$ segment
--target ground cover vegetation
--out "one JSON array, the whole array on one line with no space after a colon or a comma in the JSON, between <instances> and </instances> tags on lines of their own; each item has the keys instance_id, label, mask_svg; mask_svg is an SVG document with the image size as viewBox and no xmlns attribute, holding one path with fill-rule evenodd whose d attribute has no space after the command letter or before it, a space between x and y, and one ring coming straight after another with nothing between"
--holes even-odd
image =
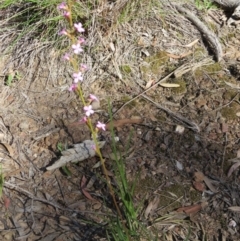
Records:
<instances>
[{"instance_id":1,"label":"ground cover vegetation","mask_svg":"<svg viewBox=\"0 0 240 241\"><path fill-rule=\"evenodd\" d=\"M184 240L239 240L239 162L240 154L239 143L240 131L239 63L240 55L238 22L231 18L234 9L225 9L211 1L190 1L122 0L110 1L106 0L28 1L2 0L0 4L0 27L1 49L0 75L1 79L0 156L1 160L0 179L1 209L0 234L2 240ZM214 50L197 26L177 9L180 5L194 13L219 42L222 48L216 61Z\"/></svg>"}]
</instances>

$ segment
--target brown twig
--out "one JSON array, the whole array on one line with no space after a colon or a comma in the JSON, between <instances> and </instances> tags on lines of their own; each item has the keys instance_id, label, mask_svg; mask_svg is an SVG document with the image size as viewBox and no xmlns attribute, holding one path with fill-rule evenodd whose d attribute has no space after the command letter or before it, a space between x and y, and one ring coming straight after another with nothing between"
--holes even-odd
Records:
<instances>
[{"instance_id":1,"label":"brown twig","mask_svg":"<svg viewBox=\"0 0 240 241\"><path fill-rule=\"evenodd\" d=\"M169 109L165 107L162 106L154 101L154 100L147 96L143 94L141 96L146 99L153 103L156 106L160 109L164 110L166 112L174 118L186 125L188 129L189 128L193 130L193 131L200 132L200 130L199 126L195 123L182 116L179 114L173 112Z\"/></svg>"},{"instance_id":2,"label":"brown twig","mask_svg":"<svg viewBox=\"0 0 240 241\"><path fill-rule=\"evenodd\" d=\"M206 40L209 45L215 56L216 61L218 61L219 62L222 58L223 54L221 45L216 35L210 30L208 28L197 16L192 13L181 6L177 5L173 5L177 10L178 12L182 14L189 20L194 24L201 33L202 34L204 39Z\"/></svg>"}]
</instances>

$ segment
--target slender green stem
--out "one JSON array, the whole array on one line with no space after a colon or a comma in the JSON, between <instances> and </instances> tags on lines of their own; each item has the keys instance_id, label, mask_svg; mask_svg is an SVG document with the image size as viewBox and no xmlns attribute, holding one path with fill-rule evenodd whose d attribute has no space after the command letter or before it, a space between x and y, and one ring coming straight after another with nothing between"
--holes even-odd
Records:
<instances>
[{"instance_id":1,"label":"slender green stem","mask_svg":"<svg viewBox=\"0 0 240 241\"><path fill-rule=\"evenodd\" d=\"M106 166L105 167L104 159L100 150L97 138L97 130L94 129L91 119L88 117L86 123L90 130L92 134L93 142L94 140L96 150L95 150L100 159L101 164L107 183L111 195L118 214L125 230L127 231L127 229L123 221L123 218L120 210L116 200L115 193L111 184L110 178L109 178ZM76 43L77 41L75 34L75 30L73 26L72 13L72 7L74 3L72 0L67 0L68 6L68 10L70 14L68 21L70 29L70 33L68 35L72 43ZM76 91L78 95L84 106L88 105L87 104L83 94L82 88L80 84L79 84ZM70 61L73 67L74 71L78 72L77 60L75 56L71 61Z\"/></svg>"},{"instance_id":2,"label":"slender green stem","mask_svg":"<svg viewBox=\"0 0 240 241\"><path fill-rule=\"evenodd\" d=\"M84 106L86 106L86 102L83 94L82 89L79 83L77 91L78 93L78 95Z\"/></svg>"}]
</instances>

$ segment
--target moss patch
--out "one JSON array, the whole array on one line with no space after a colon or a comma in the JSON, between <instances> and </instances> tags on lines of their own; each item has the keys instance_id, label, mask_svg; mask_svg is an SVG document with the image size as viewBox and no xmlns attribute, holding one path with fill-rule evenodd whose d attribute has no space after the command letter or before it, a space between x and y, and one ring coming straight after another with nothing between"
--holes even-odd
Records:
<instances>
[{"instance_id":1,"label":"moss patch","mask_svg":"<svg viewBox=\"0 0 240 241\"><path fill-rule=\"evenodd\" d=\"M195 59L199 59L203 57L204 55L205 57L206 51L204 48L196 48L193 54Z\"/></svg>"},{"instance_id":2,"label":"moss patch","mask_svg":"<svg viewBox=\"0 0 240 241\"><path fill-rule=\"evenodd\" d=\"M188 198L189 198L191 203L195 203L201 200L201 193L193 189L190 192L190 186L185 186L181 184L174 184L164 189L160 196L160 203L159 205L167 208L164 208L163 213L165 213L173 210L180 207L181 206L180 199L178 202L177 200L184 196L187 192L189 194Z\"/></svg>"},{"instance_id":3,"label":"moss patch","mask_svg":"<svg viewBox=\"0 0 240 241\"><path fill-rule=\"evenodd\" d=\"M234 102L232 103L228 106L224 107L221 111L222 116L225 118L227 119L225 120L236 120L238 118L236 114L238 112L239 108L239 104Z\"/></svg>"},{"instance_id":4,"label":"moss patch","mask_svg":"<svg viewBox=\"0 0 240 241\"><path fill-rule=\"evenodd\" d=\"M180 86L175 88L171 88L171 92L176 95L180 95L181 94L186 93L187 90L186 85L186 81L183 79L178 79L175 81L173 82L180 85Z\"/></svg>"},{"instance_id":5,"label":"moss patch","mask_svg":"<svg viewBox=\"0 0 240 241\"><path fill-rule=\"evenodd\" d=\"M229 90L225 90L227 91L223 94L223 98L226 100L227 100L231 101L235 96L236 98L236 96L238 92L236 90L230 89Z\"/></svg>"},{"instance_id":6,"label":"moss patch","mask_svg":"<svg viewBox=\"0 0 240 241\"><path fill-rule=\"evenodd\" d=\"M204 70L209 73L209 74L218 72L218 71L222 70L222 66L218 63L214 63L203 67Z\"/></svg>"},{"instance_id":7,"label":"moss patch","mask_svg":"<svg viewBox=\"0 0 240 241\"><path fill-rule=\"evenodd\" d=\"M195 77L202 77L204 72L206 72L208 74L215 74L220 71L222 70L222 66L218 63L214 63L206 66L203 66L197 69L194 73Z\"/></svg>"},{"instance_id":8,"label":"moss patch","mask_svg":"<svg viewBox=\"0 0 240 241\"><path fill-rule=\"evenodd\" d=\"M153 190L159 186L160 185L160 181L158 182L155 177L147 176L144 180L140 180L140 178L137 179L139 180L137 180L135 185L134 194L138 195L139 194L145 196L149 191L150 186L152 190Z\"/></svg>"},{"instance_id":9,"label":"moss patch","mask_svg":"<svg viewBox=\"0 0 240 241\"><path fill-rule=\"evenodd\" d=\"M161 51L151 56L145 58L145 64L140 67L144 78L146 79L149 75L159 75L163 72L162 70L163 68L169 60L169 58L167 54L167 52Z\"/></svg>"},{"instance_id":10,"label":"moss patch","mask_svg":"<svg viewBox=\"0 0 240 241\"><path fill-rule=\"evenodd\" d=\"M131 73L131 69L129 65L122 65L121 67L120 65L120 69L122 73L122 74L129 75Z\"/></svg>"}]
</instances>

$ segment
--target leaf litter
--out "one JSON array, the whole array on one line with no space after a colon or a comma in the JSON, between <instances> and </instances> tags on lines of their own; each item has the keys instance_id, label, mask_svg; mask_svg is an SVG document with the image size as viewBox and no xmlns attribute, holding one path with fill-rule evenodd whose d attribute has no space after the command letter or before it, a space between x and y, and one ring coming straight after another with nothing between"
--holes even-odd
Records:
<instances>
[{"instance_id":1,"label":"leaf litter","mask_svg":"<svg viewBox=\"0 0 240 241\"><path fill-rule=\"evenodd\" d=\"M116 25L107 19L89 24L89 49L97 47L101 50L85 54L84 59L93 67L86 78L85 88L86 94L94 90L99 94L101 105L97 104L96 109L102 108L94 115L95 121L103 117L108 121L107 98L111 99L114 108L114 130L119 138L118 147L125 153L128 182L134 182L136 173L140 173L139 178L136 182L134 197L140 203L144 202L141 218L146 221L158 220L158 239L163 241L166 236L169 240L200 240L199 233L204 233L209 240L213 240L220 236L230 241L239 240L239 227L240 219L238 213L240 205L238 178L238 162L232 164L228 161L236 157L239 150L239 96L232 92L239 87L237 76L230 67L233 61L237 69L239 64L235 55L224 56L223 62L218 65L210 58L198 30L162 0L161 9L169 13L163 17L156 13L155 4L149 16L142 10L136 18ZM61 159L56 146L57 141L65 144L68 149L89 139L82 125L76 125L71 129L71 123L75 123L83 117L82 109L75 97L67 92L67 86L71 83L65 65L57 58L56 50L42 46L39 41L39 50L34 50L35 46L23 41L15 47L15 55L9 57L9 61L19 66L22 78L18 81L12 81L10 87L3 84L11 66L6 62L1 64L2 85L0 134L1 142L10 146L13 151L11 163L4 156L3 167L7 167L15 174L4 173L6 178L1 205L7 209L4 230L0 235L2 240L24 239L28 236L29 240L48 240L52 239L75 240L82 238L100 240L100 232L83 221L83 217L92 224L105 225L104 216L110 209L106 204L110 201L106 185L101 179L101 165L94 166L99 161L96 155L86 155L82 161L75 164L72 156L67 163L72 175L68 178L58 169L44 174L41 170ZM155 66L159 71L152 70L151 81L144 78L139 67L145 56L153 56L160 51L171 53L169 61ZM111 133L107 131L100 136L106 143L103 147L105 162L108 166L110 179L115 182L112 167L114 160L110 155ZM213 24L221 28L220 35L234 51L239 43L239 33L234 29ZM120 6L106 1L107 17L117 19L118 12L112 13ZM208 16L208 11L197 11L193 2L184 5L198 15ZM173 87L174 81L180 77L187 86L184 92L180 86ZM10 27L3 34L3 39L11 41ZM232 219L237 225L230 231L225 227ZM212 10L217 17L225 14L221 9ZM99 11L92 9L91 15L99 19ZM192 234L188 237L189 219L194 220L191 224ZM96 174L100 175L91 185L89 180ZM3 42L1 48L3 49L11 42ZM128 71L122 71L122 66L128 66ZM102 200L95 203L95 196ZM133 138L129 138L129 133L133 133ZM141 1L142 8L146 1ZM129 140L130 147L125 147ZM206 200L207 206L202 207ZM228 108L234 103L234 108ZM46 127L52 127L44 132ZM132 152L125 151L132 148Z\"/></svg>"}]
</instances>

